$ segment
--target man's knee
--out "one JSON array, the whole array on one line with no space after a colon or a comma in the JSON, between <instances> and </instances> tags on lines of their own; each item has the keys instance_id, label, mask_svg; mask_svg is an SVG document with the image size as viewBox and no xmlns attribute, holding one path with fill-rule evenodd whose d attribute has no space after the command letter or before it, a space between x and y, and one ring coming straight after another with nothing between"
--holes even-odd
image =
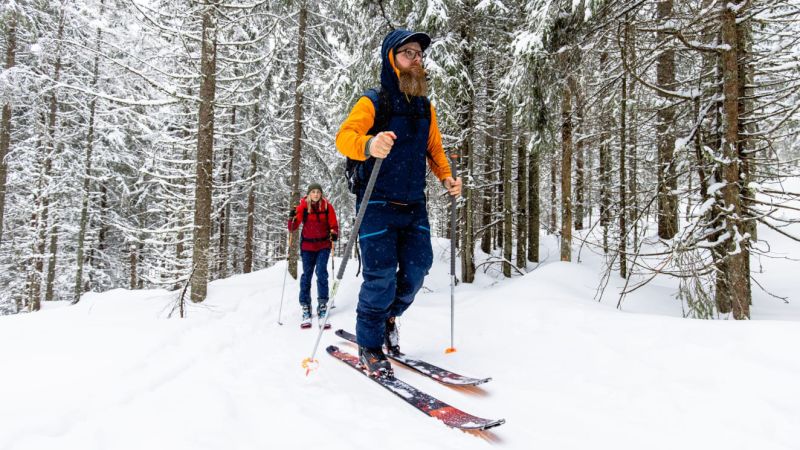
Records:
<instances>
[{"instance_id":1,"label":"man's knee","mask_svg":"<svg viewBox=\"0 0 800 450\"><path fill-rule=\"evenodd\" d=\"M374 313L378 314L387 311L395 295L396 283L396 272L394 268L387 268L379 270L364 270L363 278L364 277L359 298L358 311L370 315Z\"/></svg>"}]
</instances>

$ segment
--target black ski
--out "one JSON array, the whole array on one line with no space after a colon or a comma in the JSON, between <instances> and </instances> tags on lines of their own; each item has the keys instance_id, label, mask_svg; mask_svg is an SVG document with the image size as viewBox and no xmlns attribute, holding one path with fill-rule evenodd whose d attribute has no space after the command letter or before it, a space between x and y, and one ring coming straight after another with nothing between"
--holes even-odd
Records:
<instances>
[{"instance_id":1,"label":"black ski","mask_svg":"<svg viewBox=\"0 0 800 450\"><path fill-rule=\"evenodd\" d=\"M440 420L450 427L466 430L477 431L485 430L504 424L506 419L491 420L476 417L435 398L394 377L370 377L360 368L358 357L350 353L341 351L335 346L330 346L326 349L329 354L343 362L382 386L422 412L429 416Z\"/></svg>"},{"instance_id":2,"label":"black ski","mask_svg":"<svg viewBox=\"0 0 800 450\"><path fill-rule=\"evenodd\" d=\"M402 353L395 354L391 354L387 352L386 356L412 369L441 383L453 386L474 386L489 382L492 378L485 378L481 379L468 377L447 370L427 362L411 358ZM342 329L338 329L335 333L337 336L356 344L356 336Z\"/></svg>"}]
</instances>

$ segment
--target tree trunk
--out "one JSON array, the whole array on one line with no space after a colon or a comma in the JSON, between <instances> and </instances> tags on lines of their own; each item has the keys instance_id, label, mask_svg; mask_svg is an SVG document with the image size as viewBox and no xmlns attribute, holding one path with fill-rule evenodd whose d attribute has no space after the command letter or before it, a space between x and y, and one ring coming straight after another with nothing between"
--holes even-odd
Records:
<instances>
[{"instance_id":1,"label":"tree trunk","mask_svg":"<svg viewBox=\"0 0 800 450\"><path fill-rule=\"evenodd\" d=\"M138 278L137 280L138 270L137 245L132 242L129 245L129 260L130 280L129 289L133 290L137 288L138 284Z\"/></svg>"},{"instance_id":2,"label":"tree trunk","mask_svg":"<svg viewBox=\"0 0 800 450\"><path fill-rule=\"evenodd\" d=\"M84 167L83 192L78 238L76 259L77 267L75 289L72 302L76 304L80 300L83 290L84 247L85 243L85 238L88 226L88 217L90 193L90 185L92 174L92 161L93 147L95 136L95 119L97 98L93 97L90 102L89 107L89 118ZM102 32L99 26L96 31L96 49L97 53L94 60L91 86L91 90L95 90L98 82L99 70L99 57ZM100 1L100 15L102 16L104 9L104 0Z\"/></svg>"},{"instance_id":3,"label":"tree trunk","mask_svg":"<svg viewBox=\"0 0 800 450\"><path fill-rule=\"evenodd\" d=\"M626 133L627 121L627 102L628 98L627 83L627 73L622 72L621 95L620 126L619 179L620 208L619 211L619 246L618 250L620 266L620 276L627 279L627 252L626 243L627 225L626 221L627 209L627 197L626 193L627 187L626 174L626 149L627 137ZM628 27L624 28L624 37L622 45L621 56L624 61L627 57Z\"/></svg>"},{"instance_id":4,"label":"tree trunk","mask_svg":"<svg viewBox=\"0 0 800 450\"><path fill-rule=\"evenodd\" d=\"M200 67L201 72L200 101L198 120L198 139L196 161L196 179L193 250L193 273L191 279L191 300L196 303L205 300L207 292L209 265L208 259L211 229L212 196L213 184L214 109L216 85L216 56L217 36L216 1L207 2L202 17L202 45Z\"/></svg>"},{"instance_id":5,"label":"tree trunk","mask_svg":"<svg viewBox=\"0 0 800 450\"><path fill-rule=\"evenodd\" d=\"M731 296L729 291L730 285L726 277L728 272L726 253L726 245L715 245L711 252L716 270L715 291L715 302L720 313L728 313L732 312ZM724 118L723 113L723 73L722 58L718 57L716 63L715 81L720 90L714 92L717 99L714 110L714 119L709 131L709 137L705 139L709 146L717 151L717 156L721 156L724 152L722 131ZM708 212L712 220L710 229L719 230L712 234L710 241L715 242L719 240L724 231L722 207L722 200L717 197L717 204ZM724 172L722 164L714 163L712 158L713 168L710 183L724 183ZM703 162L707 162L709 158L704 156ZM718 191L714 195L718 197L722 193Z\"/></svg>"},{"instance_id":6,"label":"tree trunk","mask_svg":"<svg viewBox=\"0 0 800 450\"><path fill-rule=\"evenodd\" d=\"M527 170L526 165L527 159L527 141L524 136L520 133L518 145L517 172L517 223L516 232L517 236L516 265L522 269L526 267L526 250L527 238L526 233L529 221L528 219L527 202L526 203L528 189L527 182Z\"/></svg>"},{"instance_id":7,"label":"tree trunk","mask_svg":"<svg viewBox=\"0 0 800 450\"><path fill-rule=\"evenodd\" d=\"M184 253L185 247L185 234L182 226L178 231L176 237L175 258L176 262L175 265L178 275L173 289L182 289L185 283L180 278L187 268L184 262L185 257ZM181 178L180 186L179 190L181 198L187 198L187 190L186 185L187 181L185 178ZM182 160L184 161L188 160L188 148L184 145L182 153ZM180 223L184 224L186 219L183 215L183 210L180 214L181 216Z\"/></svg>"},{"instance_id":8,"label":"tree trunk","mask_svg":"<svg viewBox=\"0 0 800 450\"><path fill-rule=\"evenodd\" d=\"M50 251L50 256L48 260L48 267L46 283L45 301L54 301L54 289L56 265L56 261L58 245L58 227L56 223L57 215L53 215L53 224L50 231L50 243L49 247Z\"/></svg>"},{"instance_id":9,"label":"tree trunk","mask_svg":"<svg viewBox=\"0 0 800 450\"><path fill-rule=\"evenodd\" d=\"M638 173L637 135L638 103L636 96L635 79L631 78L630 84L628 87L628 103L632 106L628 109L629 117L628 130L629 146L627 150L629 163L628 180L628 195L629 201L628 222L631 229L633 253L638 252L639 246L638 216L639 212L638 185L637 179ZM635 38L636 40L635 30L630 24L626 24L626 32L628 35L626 39L626 44L628 48L628 67L636 67Z\"/></svg>"},{"instance_id":10,"label":"tree trunk","mask_svg":"<svg viewBox=\"0 0 800 450\"><path fill-rule=\"evenodd\" d=\"M562 150L561 165L561 226L560 261L571 261L572 225L572 151L572 105L571 98L572 94L569 83L565 82L562 90L561 117L561 146Z\"/></svg>"},{"instance_id":11,"label":"tree trunk","mask_svg":"<svg viewBox=\"0 0 800 450\"><path fill-rule=\"evenodd\" d=\"M106 237L108 233L108 224L103 218L108 207L108 190L105 182L100 181L100 204L97 212L99 217L99 227L97 235L97 243L96 248L91 248L88 257L88 264L94 270L102 270L102 266L100 262L102 256L106 248ZM92 273L90 270L89 275L89 283L92 283Z\"/></svg>"},{"instance_id":12,"label":"tree trunk","mask_svg":"<svg viewBox=\"0 0 800 450\"><path fill-rule=\"evenodd\" d=\"M291 187L290 206L296 206L300 199L300 167L302 140L303 104L303 97L306 50L307 4L303 1L299 14L298 39L298 48L295 83L294 100L294 124L293 147L291 165ZM298 279L298 269L297 265L299 244L298 234L299 228L293 234L292 245L289 251L289 272L293 278Z\"/></svg>"},{"instance_id":13,"label":"tree trunk","mask_svg":"<svg viewBox=\"0 0 800 450\"><path fill-rule=\"evenodd\" d=\"M757 194L750 187L755 169L756 161L753 157L754 146L752 135L758 131L757 122L752 118L753 110L753 103L755 70L752 54L752 19L736 22L739 71L738 81L739 85L739 123L740 137L737 151L741 162L741 189L743 226L751 241L758 240L757 221L752 214L753 200ZM746 259L746 272L750 274L750 260L749 255ZM751 279L748 275L748 292L752 292Z\"/></svg>"},{"instance_id":14,"label":"tree trunk","mask_svg":"<svg viewBox=\"0 0 800 450\"><path fill-rule=\"evenodd\" d=\"M494 112L492 102L486 102L486 108L487 128L484 140L485 149L484 162L484 170L486 183L486 187L482 190L482 227L483 231L481 239L481 249L485 254L490 254L493 248L492 243L492 228L491 224L494 218L494 214L493 202L495 189L494 182L494 168L496 121ZM494 94L493 77L493 68L490 60L487 71L486 84L486 97L491 99Z\"/></svg>"},{"instance_id":15,"label":"tree trunk","mask_svg":"<svg viewBox=\"0 0 800 450\"><path fill-rule=\"evenodd\" d=\"M557 207L558 209L557 184L558 158L555 151L551 151L550 172L550 196L551 200L550 205L550 214L548 228L548 234L556 233L555 232L557 225Z\"/></svg>"},{"instance_id":16,"label":"tree trunk","mask_svg":"<svg viewBox=\"0 0 800 450\"><path fill-rule=\"evenodd\" d=\"M722 191L723 209L726 213L725 224L729 236L725 243L727 261L724 277L728 285L729 302L732 306L734 319L748 319L750 315L750 295L747 265L749 254L748 241L743 220L741 185L738 148L739 138L739 76L736 20L743 8L734 11L731 4L721 4L721 29L722 41L721 60L723 68L723 110L722 135L723 177L726 184Z\"/></svg>"},{"instance_id":17,"label":"tree trunk","mask_svg":"<svg viewBox=\"0 0 800 450\"><path fill-rule=\"evenodd\" d=\"M584 101L580 86L574 82L573 89L575 95L576 103L577 126L580 132L575 140L575 161L576 165L575 172L575 203L574 226L576 230L583 230L584 224L587 186L585 170L584 136L587 134L585 130L584 119Z\"/></svg>"},{"instance_id":18,"label":"tree trunk","mask_svg":"<svg viewBox=\"0 0 800 450\"><path fill-rule=\"evenodd\" d=\"M504 194L506 185L505 174L503 173L505 149L503 142L506 138L501 136L505 129L504 126L500 127L500 122L506 120L499 117L500 112L498 109L498 126L497 130L500 141L495 155L499 160L495 162L494 167L499 167L498 178L496 185L495 205L494 209L502 212L495 216L497 220L493 230L495 249L504 249L504 235L506 216L504 209Z\"/></svg>"},{"instance_id":19,"label":"tree trunk","mask_svg":"<svg viewBox=\"0 0 800 450\"><path fill-rule=\"evenodd\" d=\"M141 237L138 242L137 249L137 255L138 262L137 264L139 268L142 264L142 261L144 253L144 242ZM139 277L137 273L137 280L136 289L144 289L144 277L140 276Z\"/></svg>"},{"instance_id":20,"label":"tree trunk","mask_svg":"<svg viewBox=\"0 0 800 450\"><path fill-rule=\"evenodd\" d=\"M245 234L244 253L243 273L249 273L253 270L254 262L255 217L256 201L256 182L258 155L256 147L253 147L250 154L250 167L249 182L250 184L248 192L246 228ZM257 119L260 115L258 104L254 105L254 117ZM255 97L260 99L260 94Z\"/></svg>"},{"instance_id":21,"label":"tree trunk","mask_svg":"<svg viewBox=\"0 0 800 450\"><path fill-rule=\"evenodd\" d=\"M539 262L540 216L540 193L539 191L540 181L541 143L537 143L533 148L529 155L528 174L528 202L529 206L528 225L528 261L533 262Z\"/></svg>"},{"instance_id":22,"label":"tree trunk","mask_svg":"<svg viewBox=\"0 0 800 450\"><path fill-rule=\"evenodd\" d=\"M533 126L534 134L536 140L531 152L528 166L529 170L529 212L528 235L528 260L532 262L539 262L539 252L541 221L540 198L540 183L542 154L547 124L547 110L540 83L537 79L533 89L533 96L537 105L537 111Z\"/></svg>"},{"instance_id":23,"label":"tree trunk","mask_svg":"<svg viewBox=\"0 0 800 450\"><path fill-rule=\"evenodd\" d=\"M676 169L673 163L675 143L675 109L673 105L668 103L670 99L664 98L666 105L658 109L657 114L656 136L658 157L657 174L657 181L658 196L657 200L658 222L658 236L663 239L671 239L676 234L678 226L678 204L675 192L677 187ZM656 74L658 86L665 90L675 90L675 57L674 50L669 45L658 56L656 62ZM673 11L673 0L660 0L657 5L657 17L662 23L671 19ZM664 42L670 37L667 33L659 32L657 36L659 41Z\"/></svg>"},{"instance_id":24,"label":"tree trunk","mask_svg":"<svg viewBox=\"0 0 800 450\"><path fill-rule=\"evenodd\" d=\"M10 147L11 116L12 110L12 104L10 102L3 104L2 115L0 119L0 242L2 242L5 205L7 174L7 167L6 156ZM16 44L16 33L17 19L16 12L13 8L9 14L6 26L6 60L5 69L8 70L15 66Z\"/></svg>"},{"instance_id":25,"label":"tree trunk","mask_svg":"<svg viewBox=\"0 0 800 450\"><path fill-rule=\"evenodd\" d=\"M475 192L469 187L472 183L466 182L463 191L464 201L462 211L461 223L463 228L461 235L461 280L466 283L473 283L475 275L475 267L474 218ZM468 89L464 97L460 122L463 139L460 146L461 153L457 159L451 162L454 166L459 158L462 162L461 167L466 169L459 173L464 181L472 180L474 168L474 147L473 149L475 122L475 89ZM472 8L467 5L465 16L460 32L464 45L461 46L462 52L462 63L466 69L467 82L474 78L475 66L473 49ZM464 85L469 86L469 82Z\"/></svg>"},{"instance_id":26,"label":"tree trunk","mask_svg":"<svg viewBox=\"0 0 800 450\"><path fill-rule=\"evenodd\" d=\"M757 123L750 117L753 113L753 89L755 69L752 63L752 46L751 21L737 22L739 74L739 127L740 133L747 133L739 138L738 152L741 163L742 181L742 202L744 213L743 217L747 217L746 227L752 241L757 239L756 221L750 211L752 203L751 199L755 198L756 194L749 186L754 174L756 161L753 156L755 145L751 136L758 131Z\"/></svg>"},{"instance_id":27,"label":"tree trunk","mask_svg":"<svg viewBox=\"0 0 800 450\"><path fill-rule=\"evenodd\" d=\"M512 241L513 223L512 194L513 190L511 186L513 154L513 145L512 106L510 100L506 105L503 150L503 161L502 165L503 169L502 179L503 191L503 211L504 215L503 238L503 254L504 258L503 267L503 273L505 277L511 277Z\"/></svg>"},{"instance_id":28,"label":"tree trunk","mask_svg":"<svg viewBox=\"0 0 800 450\"><path fill-rule=\"evenodd\" d=\"M603 234L603 250L604 254L608 254L609 250L608 243L608 229L611 222L611 159L610 142L611 138L609 130L611 130L612 126L609 114L604 114L601 119L601 127L599 149L599 159L598 164L599 172L598 176L600 193L599 211L600 219L599 219ZM605 69L608 56L607 52L603 51L600 56L600 66L601 70Z\"/></svg>"},{"instance_id":29,"label":"tree trunk","mask_svg":"<svg viewBox=\"0 0 800 450\"><path fill-rule=\"evenodd\" d=\"M230 221L232 197L231 194L231 186L233 175L234 149L234 143L230 142L228 149L227 158L223 164L223 184L226 194L223 198L225 205L220 209L219 226L218 271L220 278L227 278L228 274L228 255L230 231ZM236 119L236 107L234 106L232 110L231 126L235 129Z\"/></svg>"}]
</instances>

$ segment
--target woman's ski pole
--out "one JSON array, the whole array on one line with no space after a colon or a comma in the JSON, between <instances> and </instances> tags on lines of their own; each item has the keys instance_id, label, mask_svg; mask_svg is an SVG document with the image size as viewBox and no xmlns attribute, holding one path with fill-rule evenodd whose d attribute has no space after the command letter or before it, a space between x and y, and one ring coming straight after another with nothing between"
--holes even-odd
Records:
<instances>
[{"instance_id":1,"label":"woman's ski pole","mask_svg":"<svg viewBox=\"0 0 800 450\"><path fill-rule=\"evenodd\" d=\"M456 244L457 238L456 220L457 216L457 207L456 196L451 196L451 234L451 257L450 272L451 312L451 334L450 346L444 352L448 354L456 351L454 345L454 292L456 276L455 271ZM456 171L456 161L457 155L453 154L451 156L451 174L453 179L455 180L457 176Z\"/></svg>"},{"instance_id":2,"label":"woman's ski pole","mask_svg":"<svg viewBox=\"0 0 800 450\"><path fill-rule=\"evenodd\" d=\"M282 314L282 309L284 297L285 287L287 275L289 267L289 257L291 252L292 238L293 236L291 231L289 231L288 236L288 240L286 262L286 269L284 273L281 297L280 304L278 320L278 325L283 325L281 320Z\"/></svg>"},{"instance_id":3,"label":"woman's ski pole","mask_svg":"<svg viewBox=\"0 0 800 450\"><path fill-rule=\"evenodd\" d=\"M331 241L331 259L332 269L332 273L335 273L335 242L333 241Z\"/></svg>"},{"instance_id":4,"label":"woman's ski pole","mask_svg":"<svg viewBox=\"0 0 800 450\"><path fill-rule=\"evenodd\" d=\"M329 302L331 310L335 305L335 299L339 284L343 277L348 260L357 237L360 226L362 221L382 163L383 159L377 158L373 168L363 197L359 208L354 226L345 248L343 259L334 282ZM315 357L323 333L329 316L326 316L319 325L319 332L310 356L303 361L302 365L306 370L306 376L319 365Z\"/></svg>"}]
</instances>

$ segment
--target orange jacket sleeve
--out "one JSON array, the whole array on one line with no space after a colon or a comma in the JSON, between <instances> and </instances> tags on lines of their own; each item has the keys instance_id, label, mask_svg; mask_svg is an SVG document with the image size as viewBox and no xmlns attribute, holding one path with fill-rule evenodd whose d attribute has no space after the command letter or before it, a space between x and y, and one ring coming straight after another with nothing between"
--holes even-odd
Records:
<instances>
[{"instance_id":1,"label":"orange jacket sleeve","mask_svg":"<svg viewBox=\"0 0 800 450\"><path fill-rule=\"evenodd\" d=\"M430 156L429 164L435 176L441 181L448 177L452 174L449 163L444 151L436 117L435 109L431 103L431 121L428 140L428 152Z\"/></svg>"},{"instance_id":2,"label":"orange jacket sleeve","mask_svg":"<svg viewBox=\"0 0 800 450\"><path fill-rule=\"evenodd\" d=\"M337 148L340 153L354 160L364 161L368 158L365 155L365 148L368 141L373 135L367 135L367 133L374 123L375 117L375 109L371 100L367 96L362 96L357 102L344 122L337 133L335 143Z\"/></svg>"}]
</instances>

